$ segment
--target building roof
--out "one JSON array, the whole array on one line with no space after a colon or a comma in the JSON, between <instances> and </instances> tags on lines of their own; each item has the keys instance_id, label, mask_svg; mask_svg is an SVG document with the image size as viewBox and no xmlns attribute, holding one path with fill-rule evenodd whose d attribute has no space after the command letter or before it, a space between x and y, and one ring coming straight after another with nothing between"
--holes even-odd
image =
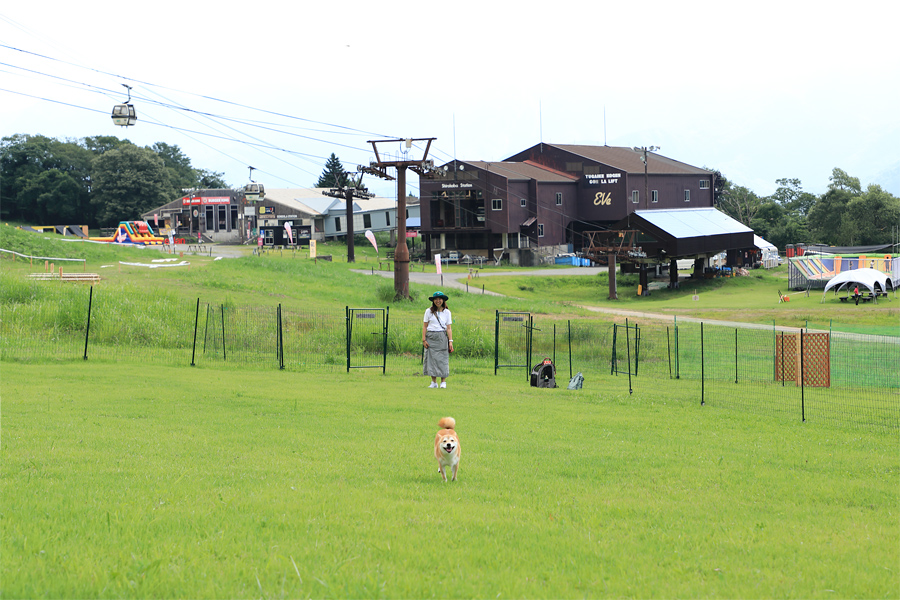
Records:
<instances>
[{"instance_id":1,"label":"building roof","mask_svg":"<svg viewBox=\"0 0 900 600\"><path fill-rule=\"evenodd\" d=\"M740 233L749 233L753 236L753 230L722 212L714 208L692 208L686 209L652 210L638 210L632 213L674 237L681 238L698 237Z\"/></svg>"},{"instance_id":2,"label":"building roof","mask_svg":"<svg viewBox=\"0 0 900 600\"><path fill-rule=\"evenodd\" d=\"M640 243L651 256L663 250L669 258L693 255L712 254L727 250L749 248L753 246L754 236L753 230L722 212L714 208L691 208L693 209L647 210L634 211L618 223L615 228L619 230L636 229L650 237Z\"/></svg>"},{"instance_id":3,"label":"building roof","mask_svg":"<svg viewBox=\"0 0 900 600\"><path fill-rule=\"evenodd\" d=\"M556 144L545 144L583 157L592 161L605 164L630 173L644 173L644 165L641 159L643 152L626 147ZM661 174L683 174L710 175L713 171L683 163L652 152L648 152L648 173Z\"/></svg>"},{"instance_id":4,"label":"building roof","mask_svg":"<svg viewBox=\"0 0 900 600\"><path fill-rule=\"evenodd\" d=\"M777 250L776 246L775 246L766 240L757 235L754 235L754 246L759 249L764 250Z\"/></svg>"},{"instance_id":5,"label":"building roof","mask_svg":"<svg viewBox=\"0 0 900 600\"><path fill-rule=\"evenodd\" d=\"M512 181L525 181L533 179L540 182L572 182L577 181L578 177L574 176L551 169L530 161L524 162L504 162L466 161L466 163L489 172L496 173Z\"/></svg>"},{"instance_id":6,"label":"building roof","mask_svg":"<svg viewBox=\"0 0 900 600\"><path fill-rule=\"evenodd\" d=\"M328 196L323 193L331 188L305 188L273 189L267 188L264 202L270 201L294 208L308 214L316 216L326 215L333 210L338 210L343 213L346 209L346 203L345 199ZM353 199L353 212L368 212L378 210L396 209L396 199L381 197L376 197L369 199Z\"/></svg>"}]
</instances>

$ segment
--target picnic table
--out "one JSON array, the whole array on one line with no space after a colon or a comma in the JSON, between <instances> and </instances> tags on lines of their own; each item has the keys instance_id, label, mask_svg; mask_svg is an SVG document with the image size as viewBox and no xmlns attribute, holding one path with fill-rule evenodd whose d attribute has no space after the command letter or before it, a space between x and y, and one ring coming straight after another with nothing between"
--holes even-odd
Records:
<instances>
[{"instance_id":1,"label":"picnic table","mask_svg":"<svg viewBox=\"0 0 900 600\"><path fill-rule=\"evenodd\" d=\"M868 294L853 294L846 296L840 296L839 298L841 302L847 302L852 300L857 306L860 301L865 302L873 301L876 297L876 295Z\"/></svg>"}]
</instances>

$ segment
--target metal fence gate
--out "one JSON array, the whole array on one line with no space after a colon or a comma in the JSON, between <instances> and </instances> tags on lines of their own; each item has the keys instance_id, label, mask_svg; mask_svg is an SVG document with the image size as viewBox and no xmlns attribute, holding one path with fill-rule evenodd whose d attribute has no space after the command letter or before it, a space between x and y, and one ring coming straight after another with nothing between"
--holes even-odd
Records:
<instances>
[{"instance_id":1,"label":"metal fence gate","mask_svg":"<svg viewBox=\"0 0 900 600\"><path fill-rule=\"evenodd\" d=\"M639 325L629 325L627 318L625 325L614 324L611 363L611 374L627 374L629 378L629 392L632 393L631 376L637 376L639 363L641 335ZM624 335L624 352L622 352L622 341L620 335ZM624 366L620 361L620 357L625 359Z\"/></svg>"},{"instance_id":2,"label":"metal fence gate","mask_svg":"<svg viewBox=\"0 0 900 600\"><path fill-rule=\"evenodd\" d=\"M381 368L384 374L386 370L387 344L388 334L389 308L354 308L346 307L346 355L347 373L353 368ZM371 364L378 360L381 364ZM358 363L353 364L354 360Z\"/></svg>"},{"instance_id":3,"label":"metal fence gate","mask_svg":"<svg viewBox=\"0 0 900 600\"><path fill-rule=\"evenodd\" d=\"M496 375L499 368L523 368L526 378L530 377L533 322L533 316L529 313L496 311L495 330L494 375Z\"/></svg>"}]
</instances>

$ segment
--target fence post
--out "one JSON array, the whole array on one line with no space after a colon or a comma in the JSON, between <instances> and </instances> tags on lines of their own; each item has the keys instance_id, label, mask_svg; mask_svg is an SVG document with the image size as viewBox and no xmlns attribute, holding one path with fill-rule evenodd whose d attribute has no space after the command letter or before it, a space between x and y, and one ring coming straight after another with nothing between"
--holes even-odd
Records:
<instances>
[{"instance_id":1,"label":"fence post","mask_svg":"<svg viewBox=\"0 0 900 600\"><path fill-rule=\"evenodd\" d=\"M554 323L553 326L553 337L552 354L553 354L552 358L554 365L557 363L556 358L556 323Z\"/></svg>"},{"instance_id":2,"label":"fence post","mask_svg":"<svg viewBox=\"0 0 900 600\"><path fill-rule=\"evenodd\" d=\"M738 328L735 328L735 383L738 384Z\"/></svg>"},{"instance_id":3,"label":"fence post","mask_svg":"<svg viewBox=\"0 0 900 600\"><path fill-rule=\"evenodd\" d=\"M225 325L225 319L224 304L221 304L222 325L223 345L223 362L227 361L227 355Z\"/></svg>"},{"instance_id":4,"label":"fence post","mask_svg":"<svg viewBox=\"0 0 900 600\"><path fill-rule=\"evenodd\" d=\"M278 309L278 325L278 333L277 337L278 343L278 347L279 369L284 371L284 361L283 338L282 313L282 306L279 302Z\"/></svg>"},{"instance_id":5,"label":"fence post","mask_svg":"<svg viewBox=\"0 0 900 600\"><path fill-rule=\"evenodd\" d=\"M626 341L627 357L627 366L629 385L629 394L633 393L631 374L630 351L630 344L629 331L628 320L626 317L625 324Z\"/></svg>"},{"instance_id":6,"label":"fence post","mask_svg":"<svg viewBox=\"0 0 900 600\"><path fill-rule=\"evenodd\" d=\"M90 286L89 299L89 303L86 328L84 354L83 359L88 361L88 345L90 324L92 307L92 298L93 286Z\"/></svg>"},{"instance_id":7,"label":"fence post","mask_svg":"<svg viewBox=\"0 0 900 600\"><path fill-rule=\"evenodd\" d=\"M200 298L198 297L196 305L195 320L195 326L193 339L192 358L191 362L191 366L195 366L195 360L196 346L198 326L199 316L199 310Z\"/></svg>"},{"instance_id":8,"label":"fence post","mask_svg":"<svg viewBox=\"0 0 900 600\"><path fill-rule=\"evenodd\" d=\"M571 320L567 320L567 328L568 348L569 360L570 380L572 379L573 375L572 361L571 328Z\"/></svg>"},{"instance_id":9,"label":"fence post","mask_svg":"<svg viewBox=\"0 0 900 600\"><path fill-rule=\"evenodd\" d=\"M494 373L496 377L497 373L499 362L499 310L495 310L495 350Z\"/></svg>"},{"instance_id":10,"label":"fence post","mask_svg":"<svg viewBox=\"0 0 900 600\"><path fill-rule=\"evenodd\" d=\"M701 406L705 405L705 375L704 352L704 336L703 323L701 320L700 327L701 351Z\"/></svg>"},{"instance_id":11,"label":"fence post","mask_svg":"<svg viewBox=\"0 0 900 600\"><path fill-rule=\"evenodd\" d=\"M389 324L389 306L386 306L383 328L383 375L386 374L386 365L388 344Z\"/></svg>"},{"instance_id":12,"label":"fence post","mask_svg":"<svg viewBox=\"0 0 900 600\"><path fill-rule=\"evenodd\" d=\"M618 325L615 323L613 323L614 327L612 344L611 367L611 375L617 372L617 355L616 351L617 345L616 346Z\"/></svg>"},{"instance_id":13,"label":"fence post","mask_svg":"<svg viewBox=\"0 0 900 600\"><path fill-rule=\"evenodd\" d=\"M351 337L352 333L351 328L352 327L351 323L349 306L347 305L345 308L345 321L346 343L346 363L347 373L351 372L350 371L350 359Z\"/></svg>"},{"instance_id":14,"label":"fence post","mask_svg":"<svg viewBox=\"0 0 900 600\"><path fill-rule=\"evenodd\" d=\"M672 379L672 357L671 352L669 331L669 327L667 325L667 353L670 379Z\"/></svg>"},{"instance_id":15,"label":"fence post","mask_svg":"<svg viewBox=\"0 0 900 600\"><path fill-rule=\"evenodd\" d=\"M527 358L525 367L526 369L526 380L530 380L530 375L532 359L533 343L533 315L529 312L528 320L528 324L526 332L526 348Z\"/></svg>"},{"instance_id":16,"label":"fence post","mask_svg":"<svg viewBox=\"0 0 900 600\"><path fill-rule=\"evenodd\" d=\"M784 340L784 330L781 333L781 363L780 367L782 387L785 387L785 363Z\"/></svg>"},{"instance_id":17,"label":"fence post","mask_svg":"<svg viewBox=\"0 0 900 600\"><path fill-rule=\"evenodd\" d=\"M640 331L639 327L636 323L634 326L635 332L635 370L634 375L637 376L638 375L639 365L640 339Z\"/></svg>"},{"instance_id":18,"label":"fence post","mask_svg":"<svg viewBox=\"0 0 900 600\"><path fill-rule=\"evenodd\" d=\"M677 315L674 318L674 335L675 357L675 379L680 379L680 371L679 348L679 338L677 320Z\"/></svg>"},{"instance_id":19,"label":"fence post","mask_svg":"<svg viewBox=\"0 0 900 600\"><path fill-rule=\"evenodd\" d=\"M805 422L805 377L804 354L804 330L801 329L800 334L800 370L801 392L801 414L802 422Z\"/></svg>"},{"instance_id":20,"label":"fence post","mask_svg":"<svg viewBox=\"0 0 900 600\"><path fill-rule=\"evenodd\" d=\"M207 304L206 316L205 323L204 334L204 338L203 353L205 354L207 349L207 345L210 325L209 322L210 319L211 305Z\"/></svg>"}]
</instances>

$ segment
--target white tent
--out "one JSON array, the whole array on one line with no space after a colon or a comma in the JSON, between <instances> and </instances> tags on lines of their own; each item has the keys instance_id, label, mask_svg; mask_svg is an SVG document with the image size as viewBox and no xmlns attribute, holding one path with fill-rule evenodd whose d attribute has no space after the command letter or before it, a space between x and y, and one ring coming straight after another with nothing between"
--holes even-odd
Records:
<instances>
[{"instance_id":1,"label":"white tent","mask_svg":"<svg viewBox=\"0 0 900 600\"><path fill-rule=\"evenodd\" d=\"M754 246L761 251L761 262L764 268L773 268L779 266L779 256L777 247L754 233Z\"/></svg>"},{"instance_id":2,"label":"white tent","mask_svg":"<svg viewBox=\"0 0 900 600\"><path fill-rule=\"evenodd\" d=\"M885 292L892 288L890 277L884 273L875 269L867 268L862 268L843 272L832 278L827 284L824 291L826 293L834 287L836 292L843 288L858 285L866 288L874 295L877 287L879 292Z\"/></svg>"}]
</instances>

